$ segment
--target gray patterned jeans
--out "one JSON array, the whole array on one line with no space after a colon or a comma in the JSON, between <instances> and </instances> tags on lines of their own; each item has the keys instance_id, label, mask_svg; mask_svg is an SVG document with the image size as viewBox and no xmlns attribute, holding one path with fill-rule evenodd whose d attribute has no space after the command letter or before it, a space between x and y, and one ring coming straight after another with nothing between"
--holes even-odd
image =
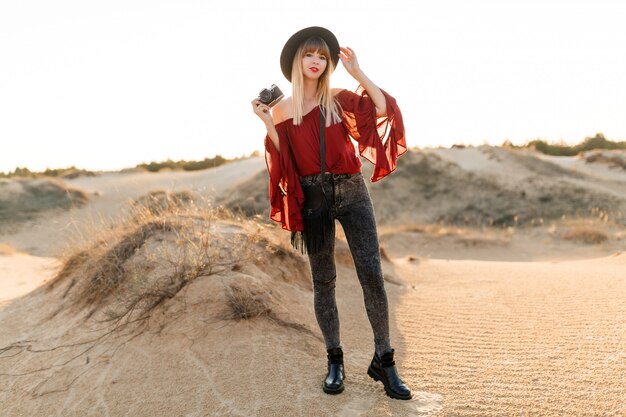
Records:
<instances>
[{"instance_id":1,"label":"gray patterned jeans","mask_svg":"<svg viewBox=\"0 0 626 417\"><path fill-rule=\"evenodd\" d=\"M324 180L324 189L330 203L331 216L342 224L354 262L359 281L363 291L365 308L374 334L375 349L379 356L390 350L388 305L380 259L379 245L373 208L362 174L342 174L336 175L326 173ZM335 221L330 232L332 238L327 239L328 244L318 253L309 254L309 258L314 288L314 305L316 317L324 338L327 349L340 347L340 327L335 295L336 270L334 255ZM320 179L320 175L301 177L301 185L309 185L317 183Z\"/></svg>"}]
</instances>

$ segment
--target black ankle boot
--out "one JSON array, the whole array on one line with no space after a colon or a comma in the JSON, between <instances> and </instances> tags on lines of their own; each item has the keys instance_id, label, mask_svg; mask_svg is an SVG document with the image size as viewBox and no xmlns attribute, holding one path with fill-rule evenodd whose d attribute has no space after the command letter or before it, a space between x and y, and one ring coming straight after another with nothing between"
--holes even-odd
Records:
<instances>
[{"instance_id":1,"label":"black ankle boot","mask_svg":"<svg viewBox=\"0 0 626 417\"><path fill-rule=\"evenodd\" d=\"M380 358L376 352L368 369L368 375L376 381L381 381L384 385L385 391L389 397L403 400L407 400L412 398L411 390L401 379L396 370L394 359L394 350L390 351L381 356Z\"/></svg>"},{"instance_id":2,"label":"black ankle boot","mask_svg":"<svg viewBox=\"0 0 626 417\"><path fill-rule=\"evenodd\" d=\"M328 373L323 383L323 391L329 394L340 394L344 389L343 379L345 378L345 374L343 362L343 354L342 350L339 346L338 348L329 349L327 350L328 364Z\"/></svg>"}]
</instances>

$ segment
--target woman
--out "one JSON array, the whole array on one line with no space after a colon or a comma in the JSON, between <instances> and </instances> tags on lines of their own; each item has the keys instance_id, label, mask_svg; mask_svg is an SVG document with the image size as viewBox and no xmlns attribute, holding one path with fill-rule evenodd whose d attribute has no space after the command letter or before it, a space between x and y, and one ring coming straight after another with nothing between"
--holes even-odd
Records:
<instances>
[{"instance_id":1,"label":"woman","mask_svg":"<svg viewBox=\"0 0 626 417\"><path fill-rule=\"evenodd\" d=\"M380 260L380 254L373 208L361 172L361 164L350 138L357 140L360 154L375 165L372 181L377 181L395 170L397 157L407 151L402 118L394 99L375 85L361 70L353 49L340 47L337 40L329 30L319 27L310 27L295 33L286 43L281 54L281 68L286 78L292 83L293 96L281 101L272 109L257 99L252 101L253 110L263 121L267 130L265 141L266 159L270 180L271 218L293 233L311 234L303 222L302 213L304 198L302 187L322 183L329 205L330 226L324 229L322 246L313 250L310 246L308 253L313 282L315 314L326 344L328 361L328 372L323 384L323 391L333 395L343 391L345 375L335 294L334 219L339 220L344 230L355 264L358 277L363 290L366 309L374 334L375 352L367 373L374 379L383 383L386 393L392 398L411 399L411 391L398 375L389 336L388 306ZM329 79L339 60L360 85L359 94L340 89L331 89ZM321 175L320 136L322 123L324 127L324 158L325 174ZM388 134L386 143L380 138Z\"/></svg>"}]
</instances>

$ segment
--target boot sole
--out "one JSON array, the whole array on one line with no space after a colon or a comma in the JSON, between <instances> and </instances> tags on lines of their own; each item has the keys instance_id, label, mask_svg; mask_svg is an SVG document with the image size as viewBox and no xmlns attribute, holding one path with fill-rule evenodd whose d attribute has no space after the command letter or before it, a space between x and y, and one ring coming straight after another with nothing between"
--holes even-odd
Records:
<instances>
[{"instance_id":1,"label":"boot sole","mask_svg":"<svg viewBox=\"0 0 626 417\"><path fill-rule=\"evenodd\" d=\"M328 394L333 395L339 394L344 391L344 385L342 385L338 388L336 389L330 389L323 385L323 391Z\"/></svg>"},{"instance_id":2,"label":"boot sole","mask_svg":"<svg viewBox=\"0 0 626 417\"><path fill-rule=\"evenodd\" d=\"M412 393L408 396L402 396L395 393L391 390L385 382L384 378L382 376L372 369L371 365L368 369L367 374L375 381L383 383L384 388L385 392L390 398L402 400L408 400L412 399Z\"/></svg>"}]
</instances>

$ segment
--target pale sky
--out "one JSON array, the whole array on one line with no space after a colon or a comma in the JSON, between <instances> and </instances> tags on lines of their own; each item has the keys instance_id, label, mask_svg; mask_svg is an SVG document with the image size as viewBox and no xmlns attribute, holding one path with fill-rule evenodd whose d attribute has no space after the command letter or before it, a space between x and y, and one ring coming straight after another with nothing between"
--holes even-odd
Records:
<instances>
[{"instance_id":1,"label":"pale sky","mask_svg":"<svg viewBox=\"0 0 626 417\"><path fill-rule=\"evenodd\" d=\"M409 147L450 146L454 144L501 144L506 138L519 144L535 139L576 143L600 131L612 140L626 140L626 2L614 0L470 1L303 1L79 0L1 0L0 5L0 171L9 171L20 165L35 170L72 166L96 170L114 170L146 162L173 159L199 160L219 154L231 158L262 149L265 128L252 112L250 102L262 88L274 83L290 96L291 87L280 71L279 56L285 41L296 31L307 26L323 26L333 31L342 46L352 46L366 75L398 100L405 122ZM340 65L331 79L333 86L356 90L357 84Z\"/></svg>"}]
</instances>

